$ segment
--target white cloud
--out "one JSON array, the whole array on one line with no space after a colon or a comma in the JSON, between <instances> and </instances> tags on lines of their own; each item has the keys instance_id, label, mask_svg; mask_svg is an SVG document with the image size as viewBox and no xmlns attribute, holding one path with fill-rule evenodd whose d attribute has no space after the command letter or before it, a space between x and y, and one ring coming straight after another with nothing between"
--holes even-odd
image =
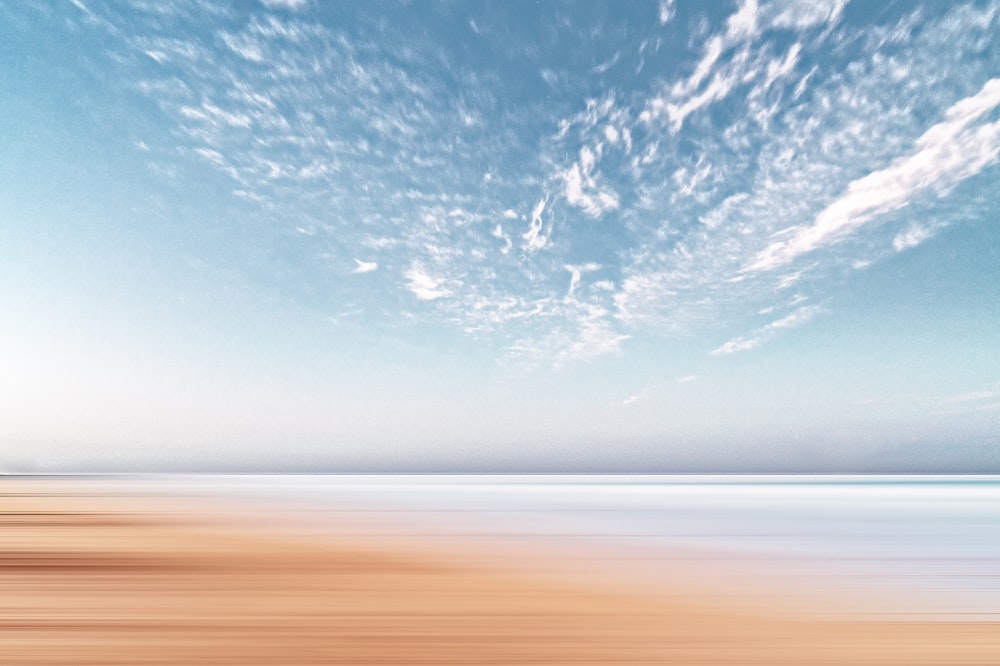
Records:
<instances>
[{"instance_id":1,"label":"white cloud","mask_svg":"<svg viewBox=\"0 0 1000 666\"><path fill-rule=\"evenodd\" d=\"M579 208L592 217L598 217L604 213L619 208L619 197L614 191L599 186L594 171L597 159L595 153L587 147L580 149L579 160L559 175L563 182L563 193L568 203Z\"/></svg>"},{"instance_id":2,"label":"white cloud","mask_svg":"<svg viewBox=\"0 0 1000 666\"><path fill-rule=\"evenodd\" d=\"M906 250L917 246L933 236L933 232L924 226L914 225L907 230L896 235L892 242L893 247L896 252L902 252Z\"/></svg>"},{"instance_id":3,"label":"white cloud","mask_svg":"<svg viewBox=\"0 0 1000 666\"><path fill-rule=\"evenodd\" d=\"M200 108L186 107L182 107L179 112L187 118L207 123L218 127L220 123L233 127L248 128L251 124L251 119L248 115L241 113L234 113L228 112L215 105L205 101Z\"/></svg>"},{"instance_id":4,"label":"white cloud","mask_svg":"<svg viewBox=\"0 0 1000 666\"><path fill-rule=\"evenodd\" d=\"M685 80L675 83L670 90L649 100L639 116L640 121L649 123L665 114L671 124L671 130L675 133L679 131L690 114L728 95L730 91L744 75L739 65L747 60L749 52L744 49L729 64L713 74L707 86L699 92L699 88L712 72L717 62L729 44L723 36L717 35L709 39L701 59L690 76Z\"/></svg>"},{"instance_id":5,"label":"white cloud","mask_svg":"<svg viewBox=\"0 0 1000 666\"><path fill-rule=\"evenodd\" d=\"M369 236L362 239L361 244L365 247L378 250L390 249L400 245L400 240L396 238L382 237L373 237Z\"/></svg>"},{"instance_id":6,"label":"white cloud","mask_svg":"<svg viewBox=\"0 0 1000 666\"><path fill-rule=\"evenodd\" d=\"M669 22L676 12L675 4L676 0L660 0L659 3L658 14L658 18L660 25L664 25Z\"/></svg>"},{"instance_id":7,"label":"white cloud","mask_svg":"<svg viewBox=\"0 0 1000 666\"><path fill-rule=\"evenodd\" d=\"M803 29L826 23L837 23L848 0L783 0L769 4L766 9L769 24L779 28L788 28Z\"/></svg>"},{"instance_id":8,"label":"white cloud","mask_svg":"<svg viewBox=\"0 0 1000 666\"><path fill-rule=\"evenodd\" d=\"M558 366L570 360L584 360L598 357L618 351L623 343L632 336L621 334L614 330L606 318L607 312L602 309L595 309L582 318L577 339L562 349L558 355L556 365Z\"/></svg>"},{"instance_id":9,"label":"white cloud","mask_svg":"<svg viewBox=\"0 0 1000 666\"><path fill-rule=\"evenodd\" d=\"M622 402L622 407L628 407L633 405L637 403L646 398L646 396L642 394L633 394L626 397Z\"/></svg>"},{"instance_id":10,"label":"white cloud","mask_svg":"<svg viewBox=\"0 0 1000 666\"><path fill-rule=\"evenodd\" d=\"M597 74L602 74L606 72L620 60L622 54L619 50L612 58L593 67L591 71Z\"/></svg>"},{"instance_id":11,"label":"white cloud","mask_svg":"<svg viewBox=\"0 0 1000 666\"><path fill-rule=\"evenodd\" d=\"M628 396L622 400L622 407L628 408L640 402L644 402L649 400L655 396L660 391L661 387L656 385L652 385Z\"/></svg>"},{"instance_id":12,"label":"white cloud","mask_svg":"<svg viewBox=\"0 0 1000 666\"><path fill-rule=\"evenodd\" d=\"M521 237L525 239L524 249L529 252L534 252L544 247L547 241L547 237L541 233L543 225L542 217L547 203L547 197L539 200L532 212L529 230Z\"/></svg>"},{"instance_id":13,"label":"white cloud","mask_svg":"<svg viewBox=\"0 0 1000 666\"><path fill-rule=\"evenodd\" d=\"M709 352L713 355L727 355L743 351L750 350L757 347L763 343L763 339L755 337L739 337L730 340Z\"/></svg>"},{"instance_id":14,"label":"white cloud","mask_svg":"<svg viewBox=\"0 0 1000 666\"><path fill-rule=\"evenodd\" d=\"M225 161L221 153L213 149L199 147L194 149L194 152L213 163L219 165L224 165Z\"/></svg>"},{"instance_id":15,"label":"white cloud","mask_svg":"<svg viewBox=\"0 0 1000 666\"><path fill-rule=\"evenodd\" d=\"M225 32L222 36L224 43L235 53L241 57L251 62L260 63L264 61L264 56L261 44L255 39L247 35L235 36Z\"/></svg>"},{"instance_id":16,"label":"white cloud","mask_svg":"<svg viewBox=\"0 0 1000 666\"><path fill-rule=\"evenodd\" d=\"M774 321L758 329L748 336L742 336L728 341L711 351L711 355L727 355L756 348L770 340L782 330L794 328L801 326L823 312L823 308L819 306L803 306L782 318Z\"/></svg>"},{"instance_id":17,"label":"white cloud","mask_svg":"<svg viewBox=\"0 0 1000 666\"><path fill-rule=\"evenodd\" d=\"M751 38L757 34L758 30L758 15L759 5L757 0L743 0L736 13L729 17L727 21L727 29L726 34L727 40L731 43L744 39Z\"/></svg>"},{"instance_id":18,"label":"white cloud","mask_svg":"<svg viewBox=\"0 0 1000 666\"><path fill-rule=\"evenodd\" d=\"M637 325L650 320L658 304L677 295L677 281L672 281L666 271L643 270L633 270L624 279L614 295L614 302L616 310L616 318L628 325Z\"/></svg>"},{"instance_id":19,"label":"white cloud","mask_svg":"<svg viewBox=\"0 0 1000 666\"><path fill-rule=\"evenodd\" d=\"M798 61L801 50L801 44L797 42L791 46L783 59L779 60L772 60L767 67L767 74L763 85L763 89L767 89L777 80L790 74L793 70Z\"/></svg>"},{"instance_id":20,"label":"white cloud","mask_svg":"<svg viewBox=\"0 0 1000 666\"><path fill-rule=\"evenodd\" d=\"M505 245L501 250L501 254L506 254L510 251L512 244L510 237L504 232L502 225L497 223L491 232L492 237L505 241Z\"/></svg>"},{"instance_id":21,"label":"white cloud","mask_svg":"<svg viewBox=\"0 0 1000 666\"><path fill-rule=\"evenodd\" d=\"M564 268L571 273L571 278L568 290L565 298L568 299L572 298L575 290L579 284L582 273L595 271L600 269L602 265L595 263L587 263L580 265L565 265Z\"/></svg>"},{"instance_id":22,"label":"white cloud","mask_svg":"<svg viewBox=\"0 0 1000 666\"><path fill-rule=\"evenodd\" d=\"M708 230L715 230L725 223L735 211L742 208L750 197L749 193L739 192L729 196L718 206L699 218L699 222L705 226ZM693 188L696 183L689 185L681 190L683 192ZM705 174L707 177L707 170Z\"/></svg>"},{"instance_id":23,"label":"white cloud","mask_svg":"<svg viewBox=\"0 0 1000 666\"><path fill-rule=\"evenodd\" d=\"M667 103L664 108L674 132L678 132L689 115L709 105L714 102L725 98L740 79L738 71L730 70L729 72L716 74L705 89L699 94L690 97L681 104Z\"/></svg>"},{"instance_id":24,"label":"white cloud","mask_svg":"<svg viewBox=\"0 0 1000 666\"><path fill-rule=\"evenodd\" d=\"M303 7L307 4L308 0L262 0L263 4L270 9L281 8L297 10Z\"/></svg>"},{"instance_id":25,"label":"white cloud","mask_svg":"<svg viewBox=\"0 0 1000 666\"><path fill-rule=\"evenodd\" d=\"M686 81L678 82L672 89L675 96L687 94L697 88L706 78L722 54L726 44L722 36L717 35L708 40L704 53L691 75Z\"/></svg>"},{"instance_id":26,"label":"white cloud","mask_svg":"<svg viewBox=\"0 0 1000 666\"><path fill-rule=\"evenodd\" d=\"M787 289L795 284L803 277L804 273L801 271L797 271L780 276L775 287L779 290Z\"/></svg>"},{"instance_id":27,"label":"white cloud","mask_svg":"<svg viewBox=\"0 0 1000 666\"><path fill-rule=\"evenodd\" d=\"M825 311L821 306L806 306L799 309L782 318L771 323L760 330L767 331L774 331L778 330L798 327L809 321L819 314Z\"/></svg>"},{"instance_id":28,"label":"white cloud","mask_svg":"<svg viewBox=\"0 0 1000 666\"><path fill-rule=\"evenodd\" d=\"M896 160L887 168L873 172L849 184L845 193L820 212L810 226L789 229L790 239L773 243L758 254L744 271L765 271L789 263L801 255L841 239L880 214L906 206L914 195L926 189L945 190L996 161L1000 155L1000 121L970 127L974 122L1000 105L1000 79L995 78L988 81L977 94L958 101L945 112L945 120L933 126L915 141L915 152Z\"/></svg>"},{"instance_id":29,"label":"white cloud","mask_svg":"<svg viewBox=\"0 0 1000 666\"><path fill-rule=\"evenodd\" d=\"M625 111L617 106L615 96L610 93L599 99L591 98L586 101L584 110L567 119L563 119L559 123L560 128L555 138L559 140L564 139L572 128L578 128L580 136L586 135L603 123L610 122L619 122L625 119Z\"/></svg>"},{"instance_id":30,"label":"white cloud","mask_svg":"<svg viewBox=\"0 0 1000 666\"><path fill-rule=\"evenodd\" d=\"M746 96L751 102L750 115L763 125L778 109L777 104L762 105L760 101L776 80L791 75L799 61L801 44L795 43L781 60L768 57L769 46L761 44L759 38L767 29L780 28L801 30L825 23L836 24L846 0L789 0L761 4L756 0L744 0L727 20L725 30L708 38L700 58L689 77L676 83L648 101L638 118L647 124L666 114L672 132L678 133L692 114L728 96L738 86L761 80ZM723 60L727 50L736 48L733 56Z\"/></svg>"},{"instance_id":31,"label":"white cloud","mask_svg":"<svg viewBox=\"0 0 1000 666\"><path fill-rule=\"evenodd\" d=\"M378 263L373 261L369 262L360 260L355 258L356 267L352 272L358 274L372 272L378 269Z\"/></svg>"},{"instance_id":32,"label":"white cloud","mask_svg":"<svg viewBox=\"0 0 1000 666\"><path fill-rule=\"evenodd\" d=\"M672 179L677 186L677 190L672 196L672 203L676 203L679 198L686 197L693 195L697 189L711 173L711 164L707 163L702 156L690 171L687 167L681 167L672 174Z\"/></svg>"},{"instance_id":33,"label":"white cloud","mask_svg":"<svg viewBox=\"0 0 1000 666\"><path fill-rule=\"evenodd\" d=\"M405 276L407 280L406 288L419 299L429 301L434 300L451 295L451 291L443 287L445 280L431 275L418 263L414 263L406 273Z\"/></svg>"}]
</instances>

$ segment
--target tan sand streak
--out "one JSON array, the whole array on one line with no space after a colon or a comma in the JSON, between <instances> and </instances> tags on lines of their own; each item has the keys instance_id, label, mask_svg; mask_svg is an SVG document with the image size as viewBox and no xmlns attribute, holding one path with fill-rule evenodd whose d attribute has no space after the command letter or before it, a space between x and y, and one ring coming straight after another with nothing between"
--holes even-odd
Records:
<instances>
[{"instance_id":1,"label":"tan sand streak","mask_svg":"<svg viewBox=\"0 0 1000 666\"><path fill-rule=\"evenodd\" d=\"M426 548L346 538L297 535L249 516L224 518L209 501L94 492L94 486L67 481L0 481L0 664L505 664L1000 664L1000 625L987 623L845 621L814 616L799 620L769 601L726 603L715 594L693 599L691 590L712 589L711 580L689 580L683 602L672 596L627 594L614 584L615 575L551 579L519 573L516 560L503 570L466 552L435 556ZM531 548L518 548L528 571Z\"/></svg>"}]
</instances>

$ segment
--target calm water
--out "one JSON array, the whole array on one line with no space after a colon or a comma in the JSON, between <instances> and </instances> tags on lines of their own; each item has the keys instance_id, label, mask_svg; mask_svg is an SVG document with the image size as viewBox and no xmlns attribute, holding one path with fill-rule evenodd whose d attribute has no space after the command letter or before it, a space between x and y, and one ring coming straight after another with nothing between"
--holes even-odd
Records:
<instances>
[{"instance_id":1,"label":"calm water","mask_svg":"<svg viewBox=\"0 0 1000 666\"><path fill-rule=\"evenodd\" d=\"M274 500L291 505L318 530L343 513L369 516L350 528L362 535L431 536L445 544L450 539L542 537L586 558L588 553L614 554L624 566L642 566L652 573L680 551L737 563L724 569L728 574L785 587L821 582L828 589L863 590L870 599L861 613L1000 620L1000 476L687 476L285 475L281 476L157 476L149 481L183 492Z\"/></svg>"}]
</instances>

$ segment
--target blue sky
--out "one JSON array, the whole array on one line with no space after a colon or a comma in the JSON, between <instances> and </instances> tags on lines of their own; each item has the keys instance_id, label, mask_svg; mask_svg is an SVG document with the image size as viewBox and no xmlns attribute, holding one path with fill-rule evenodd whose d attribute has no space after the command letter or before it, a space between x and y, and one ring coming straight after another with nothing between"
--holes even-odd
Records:
<instances>
[{"instance_id":1,"label":"blue sky","mask_svg":"<svg viewBox=\"0 0 1000 666\"><path fill-rule=\"evenodd\" d=\"M1000 2L874 3L833 0L587 3L323 3L313 0L122 2L0 2L0 295L0 467L11 469L601 470L1000 470Z\"/></svg>"}]
</instances>

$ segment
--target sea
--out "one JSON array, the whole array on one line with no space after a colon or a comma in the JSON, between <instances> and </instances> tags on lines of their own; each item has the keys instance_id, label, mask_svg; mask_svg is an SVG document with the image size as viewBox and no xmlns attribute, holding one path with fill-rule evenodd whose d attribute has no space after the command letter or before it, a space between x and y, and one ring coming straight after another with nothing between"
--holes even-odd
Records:
<instances>
[{"instance_id":1,"label":"sea","mask_svg":"<svg viewBox=\"0 0 1000 666\"><path fill-rule=\"evenodd\" d=\"M970 475L422 475L297 475L166 475L120 478L115 483L232 503L295 518L298 528L356 538L413 539L436 544L443 550L485 544L547 544L538 560L541 573L591 562L634 574L634 579L651 583L696 568L727 590L749 582L754 589L789 595L826 594L831 600L840 596L849 612L877 619L1000 621L1000 476Z\"/></svg>"}]
</instances>

